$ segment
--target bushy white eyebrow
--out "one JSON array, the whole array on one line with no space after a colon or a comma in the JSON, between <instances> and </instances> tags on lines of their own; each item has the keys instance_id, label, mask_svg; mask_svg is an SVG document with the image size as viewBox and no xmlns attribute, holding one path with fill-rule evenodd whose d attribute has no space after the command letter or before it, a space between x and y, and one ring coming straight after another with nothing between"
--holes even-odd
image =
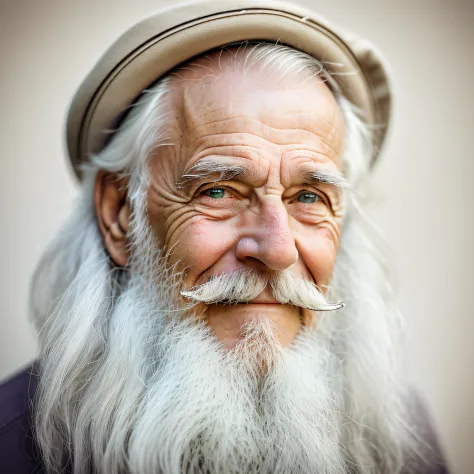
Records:
<instances>
[{"instance_id":1,"label":"bushy white eyebrow","mask_svg":"<svg viewBox=\"0 0 474 474\"><path fill-rule=\"evenodd\" d=\"M183 174L179 183L177 183L178 188L182 188L194 181L199 180L209 175L218 174L215 180L216 181L230 180L242 175L249 170L245 167L240 165L234 165L223 163L219 163L212 160L200 160Z\"/></svg>"},{"instance_id":2,"label":"bushy white eyebrow","mask_svg":"<svg viewBox=\"0 0 474 474\"><path fill-rule=\"evenodd\" d=\"M234 179L248 172L248 168L244 166L222 163L212 160L200 160L183 174L179 183L177 183L178 188L184 188L194 181L200 180L208 176L216 174L219 175L212 181L224 181ZM302 174L305 181L311 184L318 183L331 185L342 188L347 188L347 183L344 177L340 172L324 170L315 170L313 171L304 171Z\"/></svg>"},{"instance_id":3,"label":"bushy white eyebrow","mask_svg":"<svg viewBox=\"0 0 474 474\"><path fill-rule=\"evenodd\" d=\"M320 170L314 171L308 171L303 173L305 179L310 183L315 183L327 184L342 188L348 188L348 184L345 178L340 172L336 171Z\"/></svg>"}]
</instances>

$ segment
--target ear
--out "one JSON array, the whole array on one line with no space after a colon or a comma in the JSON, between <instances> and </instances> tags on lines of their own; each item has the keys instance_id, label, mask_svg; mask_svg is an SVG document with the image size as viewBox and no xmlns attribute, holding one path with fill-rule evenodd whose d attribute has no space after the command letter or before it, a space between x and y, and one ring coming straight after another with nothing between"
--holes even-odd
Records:
<instances>
[{"instance_id":1,"label":"ear","mask_svg":"<svg viewBox=\"0 0 474 474\"><path fill-rule=\"evenodd\" d=\"M114 263L119 266L126 267L129 257L128 238L128 234L131 211L127 199L126 188L127 190L127 180L110 173L103 171L99 171L96 178L94 192L94 200L98 225L103 238L105 247Z\"/></svg>"}]
</instances>

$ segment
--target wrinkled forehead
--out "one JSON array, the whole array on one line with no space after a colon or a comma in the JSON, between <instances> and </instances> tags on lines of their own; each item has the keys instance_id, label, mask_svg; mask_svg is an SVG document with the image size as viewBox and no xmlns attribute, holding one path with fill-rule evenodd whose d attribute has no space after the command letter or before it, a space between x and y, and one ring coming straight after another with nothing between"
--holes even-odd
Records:
<instances>
[{"instance_id":1,"label":"wrinkled forehead","mask_svg":"<svg viewBox=\"0 0 474 474\"><path fill-rule=\"evenodd\" d=\"M250 59L235 48L213 52L193 60L171 74L171 90L173 113L180 131L180 138L188 143L199 139L199 134L211 124L218 134L220 128L224 129L231 119L235 122L233 126L236 132L244 133L251 128L266 126L266 136L277 142L286 131L300 131L303 135L313 134L321 138L334 152L334 157L339 158L342 151L344 123L340 107L322 75L310 70L291 70L284 61L269 63L268 58Z\"/></svg>"}]
</instances>

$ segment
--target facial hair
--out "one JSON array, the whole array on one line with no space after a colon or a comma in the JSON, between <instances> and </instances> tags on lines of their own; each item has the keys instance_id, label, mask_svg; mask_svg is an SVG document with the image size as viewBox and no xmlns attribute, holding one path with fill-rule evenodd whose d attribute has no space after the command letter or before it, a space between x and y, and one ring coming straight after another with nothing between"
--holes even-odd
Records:
<instances>
[{"instance_id":1,"label":"facial hair","mask_svg":"<svg viewBox=\"0 0 474 474\"><path fill-rule=\"evenodd\" d=\"M380 472L372 454L374 445L386 459L387 472L396 472L403 456L391 448L401 446L405 433L397 397L379 415L367 401L380 405L393 385L386 384L388 363L380 356L381 350L390 355L391 345L381 346L380 332L391 334L392 323L371 306L376 299L352 299L352 312L324 313L316 326L303 327L290 347L284 349L276 343L267 319L255 318L250 326L244 326L237 347L227 352L205 323L191 318L174 303L180 289L174 268L167 266L145 223L132 228L133 248L131 268L117 278L105 256L93 213L85 213L89 220L84 237L73 242L81 245L80 264L63 295L41 313L49 315L41 329L40 382L36 403L35 432L49 472L57 472L72 458L74 474L135 474L215 472L231 473L338 473L363 471ZM53 246L37 279L37 295L57 287L50 282L63 273L51 270L55 255L62 255ZM367 296L368 290L359 286L370 280L353 274L352 269L366 268L357 261L343 266L348 288ZM85 224L81 214L64 238L75 235L71 230ZM356 304L358 300L372 302L361 310ZM342 317L340 324L328 323ZM380 362L378 372L373 369L376 362Z\"/></svg>"},{"instance_id":2,"label":"facial hair","mask_svg":"<svg viewBox=\"0 0 474 474\"><path fill-rule=\"evenodd\" d=\"M341 308L345 305L341 303L334 304L327 302L317 285L312 282L299 278L289 270L267 272L248 269L214 276L202 284L180 292L183 296L195 302L202 302L208 304L218 303L231 304L247 303L261 294L268 285L274 298L281 304L290 304L315 311L333 311Z\"/></svg>"},{"instance_id":3,"label":"facial hair","mask_svg":"<svg viewBox=\"0 0 474 474\"><path fill-rule=\"evenodd\" d=\"M73 448L74 474L105 473L109 474L256 473L344 473L344 458L338 441L340 400L334 396L333 383L337 383L337 366L331 353L329 340L312 327L304 328L290 348L282 348L277 340L274 328L266 317L257 317L242 328L241 337L234 349L226 350L207 325L170 305L170 295L177 292L163 270L161 279L151 281L141 272L132 273L127 287L116 299L109 313L92 279L97 278L97 264L91 261L91 272L82 271L56 309L49 328L45 327L42 382L39 401L38 425L43 448L57 446L59 428L63 439ZM77 323L82 322L83 346L91 356L70 353L71 341L79 344ZM91 328L84 327L85 318L81 311L91 311L95 306L98 319L107 313L106 321L97 320ZM99 353L94 347L105 347Z\"/></svg>"},{"instance_id":4,"label":"facial hair","mask_svg":"<svg viewBox=\"0 0 474 474\"><path fill-rule=\"evenodd\" d=\"M302 473L307 472L342 473L345 469L338 442L338 400L334 398L331 389L334 378L334 362L326 340L313 329L305 328L290 349L283 349L278 342L274 328L268 317L257 317L241 328L241 337L233 350L226 351L203 321L197 321L187 318L170 322L157 342L159 349L158 364L148 384L146 396L129 441L130 464L136 472L151 473L159 472L174 473L218 472L233 473Z\"/></svg>"}]
</instances>

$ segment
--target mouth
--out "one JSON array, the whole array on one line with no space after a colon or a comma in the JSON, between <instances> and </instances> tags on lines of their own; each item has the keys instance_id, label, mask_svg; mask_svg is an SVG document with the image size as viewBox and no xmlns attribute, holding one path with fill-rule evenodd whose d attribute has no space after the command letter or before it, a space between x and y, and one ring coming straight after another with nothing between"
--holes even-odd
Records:
<instances>
[{"instance_id":1,"label":"mouth","mask_svg":"<svg viewBox=\"0 0 474 474\"><path fill-rule=\"evenodd\" d=\"M248 304L260 304L273 305L277 305L281 304L279 301L274 298L271 291L269 287L267 286L263 292L255 298L249 301Z\"/></svg>"},{"instance_id":2,"label":"mouth","mask_svg":"<svg viewBox=\"0 0 474 474\"><path fill-rule=\"evenodd\" d=\"M280 305L281 303L271 296L267 296L263 293L256 298L248 302L248 304L259 304L276 305Z\"/></svg>"},{"instance_id":3,"label":"mouth","mask_svg":"<svg viewBox=\"0 0 474 474\"><path fill-rule=\"evenodd\" d=\"M256 302L249 302L247 303L241 303L236 305L239 306L251 306L260 307L262 310L263 308L264 307L272 307L283 306L281 305L283 304L279 303Z\"/></svg>"},{"instance_id":4,"label":"mouth","mask_svg":"<svg viewBox=\"0 0 474 474\"><path fill-rule=\"evenodd\" d=\"M218 303L213 303L215 304L222 305L243 306L275 306L282 305L282 304L275 300L265 299L267 300L259 300L255 299L247 302L238 302L238 303L226 300L219 301Z\"/></svg>"},{"instance_id":5,"label":"mouth","mask_svg":"<svg viewBox=\"0 0 474 474\"><path fill-rule=\"evenodd\" d=\"M229 304L240 305L269 305L273 306L282 304L273 297L269 288L267 287L260 295L253 299L245 302L236 303L228 300L224 300L218 303L220 304L229 305Z\"/></svg>"}]
</instances>

